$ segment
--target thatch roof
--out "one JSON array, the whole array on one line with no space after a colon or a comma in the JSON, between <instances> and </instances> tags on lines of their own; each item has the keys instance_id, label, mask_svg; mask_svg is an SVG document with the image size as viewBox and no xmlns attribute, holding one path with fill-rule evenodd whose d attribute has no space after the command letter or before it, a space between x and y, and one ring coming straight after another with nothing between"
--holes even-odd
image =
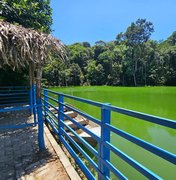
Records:
<instances>
[{"instance_id":1,"label":"thatch roof","mask_svg":"<svg viewBox=\"0 0 176 180\"><path fill-rule=\"evenodd\" d=\"M65 52L63 44L58 40L53 37L49 34L42 33L34 30L32 29L28 29L18 25L14 25L7 22L1 21L0 22L0 67L3 67L3 65L8 65L14 68L25 67L31 62L35 63L36 64L43 64L47 62L50 58L50 54L53 52L54 53L62 58L66 57L65 56Z\"/></svg>"}]
</instances>

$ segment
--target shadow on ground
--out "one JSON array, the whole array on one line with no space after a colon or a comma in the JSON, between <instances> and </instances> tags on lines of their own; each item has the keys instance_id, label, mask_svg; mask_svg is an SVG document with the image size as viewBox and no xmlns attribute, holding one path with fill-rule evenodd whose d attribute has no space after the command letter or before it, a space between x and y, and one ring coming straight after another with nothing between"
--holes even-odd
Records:
<instances>
[{"instance_id":1,"label":"shadow on ground","mask_svg":"<svg viewBox=\"0 0 176 180\"><path fill-rule=\"evenodd\" d=\"M40 169L45 166L48 162L53 162L56 158L56 157L52 151L49 151L50 145L51 144L46 143L47 147L45 151L41 152L39 152L38 145L38 131L37 126L33 127L29 127L21 129L0 129L0 178L1 180L12 179L21 179L21 178L30 174L38 169ZM28 123L32 123L34 119L30 115L29 111L25 110L26 111L20 111L4 113L0 113L0 126L3 125L12 125Z\"/></svg>"}]
</instances>

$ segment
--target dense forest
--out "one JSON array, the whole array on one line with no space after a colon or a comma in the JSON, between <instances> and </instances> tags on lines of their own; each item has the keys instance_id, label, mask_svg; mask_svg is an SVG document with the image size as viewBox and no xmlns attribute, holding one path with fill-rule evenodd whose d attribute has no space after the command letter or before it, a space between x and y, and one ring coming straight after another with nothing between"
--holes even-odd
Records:
<instances>
[{"instance_id":1,"label":"dense forest","mask_svg":"<svg viewBox=\"0 0 176 180\"><path fill-rule=\"evenodd\" d=\"M153 24L144 19L139 19L127 28L126 32L118 34L115 40L109 42L105 42L101 40L96 42L94 46L92 46L87 42L77 43L67 46L68 58L67 62L62 62L56 59L44 68L44 78L46 79L45 84L52 86L66 86L73 85L71 86L86 85L101 85L124 86L166 85L171 86L176 85L176 32L173 33L167 40L159 42L151 40L150 37L154 30Z\"/></svg>"},{"instance_id":2,"label":"dense forest","mask_svg":"<svg viewBox=\"0 0 176 180\"><path fill-rule=\"evenodd\" d=\"M89 42L74 43L74 44L66 46L67 58L64 62L58 59L56 55L52 54L52 61L48 64L46 64L43 70L43 84L47 86L68 86L91 85L101 85L124 86L139 86L152 85L150 86L161 85L172 86L176 85L176 32L173 32L166 40L158 41L151 40L151 36L154 31L154 27L153 23L148 21L145 19L139 19L135 22L133 22L127 28L125 32L119 33L111 42L105 42L102 40L95 42L95 45L91 46ZM0 18L9 22L18 24L39 30L47 33L51 33L52 18L52 11L49 0L36 0L32 2L29 0L24 1L12 0L2 0L0 3ZM13 85L17 83L20 85L27 82L28 74L27 70L25 69L19 72L14 71L7 66L0 69L0 85Z\"/></svg>"}]
</instances>

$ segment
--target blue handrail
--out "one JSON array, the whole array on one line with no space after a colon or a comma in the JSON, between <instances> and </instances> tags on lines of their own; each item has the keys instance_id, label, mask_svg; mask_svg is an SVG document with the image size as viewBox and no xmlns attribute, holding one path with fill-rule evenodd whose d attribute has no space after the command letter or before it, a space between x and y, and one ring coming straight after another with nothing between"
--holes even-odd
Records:
<instances>
[{"instance_id":1,"label":"blue handrail","mask_svg":"<svg viewBox=\"0 0 176 180\"><path fill-rule=\"evenodd\" d=\"M76 154L70 143L84 156L98 174L99 179L110 179L110 171L116 176L120 179L128 179L124 174L114 167L110 160L110 153L111 151L134 168L139 172L145 176L150 179L161 179L158 175L153 172L135 160L117 148L110 142L110 133L112 132L133 143L154 154L160 157L173 164L176 164L176 155L161 148L143 140L130 134L115 127L110 124L110 113L115 112L129 116L133 117L166 127L173 129L176 129L176 121L147 114L118 107L113 106L111 105L89 100L82 98L73 96L66 94L60 93L46 89L42 89L44 90L43 98L44 106L44 114L46 114L45 119L53 129L54 131L59 137L61 141L66 147L70 153L86 175L88 179L94 179L94 178L91 172L88 168ZM71 99L88 104L101 108L101 120L99 120L86 113L79 110L63 102L65 97ZM78 123L75 119L70 117L64 113L64 107L65 107L96 123L101 129L101 134L102 135L98 136L82 125ZM65 117L78 127L88 134L97 141L98 145L98 152L82 138L70 127L64 122L64 117ZM94 162L75 140L71 137L67 131L71 132L94 156L97 157L97 163ZM53 114L46 105L52 107L58 112L58 117ZM56 102L59 108L55 108L54 105Z\"/></svg>"}]
</instances>

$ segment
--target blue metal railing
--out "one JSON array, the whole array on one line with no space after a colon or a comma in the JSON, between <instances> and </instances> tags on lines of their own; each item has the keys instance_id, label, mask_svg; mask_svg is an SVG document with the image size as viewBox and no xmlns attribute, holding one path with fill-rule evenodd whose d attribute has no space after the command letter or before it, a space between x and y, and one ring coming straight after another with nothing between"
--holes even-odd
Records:
<instances>
[{"instance_id":1,"label":"blue metal railing","mask_svg":"<svg viewBox=\"0 0 176 180\"><path fill-rule=\"evenodd\" d=\"M117 156L134 168L143 175L149 179L161 179L159 176L141 164L123 152L112 144L110 140L110 133L112 132L131 142L144 149L160 157L173 164L176 164L176 155L161 148L143 140L115 127L110 124L111 112L115 112L129 116L133 117L169 128L176 129L176 121L171 120L150 115L117 107L113 106L109 104L105 104L81 98L61 93L55 92L50 90L44 89L43 98L43 112L45 119L49 124L53 130L58 136L60 140L65 146L85 174L88 179L95 179L93 174L76 153L75 148L80 152L95 170L98 174L98 179L110 179L110 172L112 172L117 178L122 179L128 179L125 175L116 168L113 165L110 161L110 152L113 152ZM88 104L101 108L101 120L99 120L63 102L65 97L71 99ZM90 131L89 129L78 123L75 119L70 117L64 113L64 108L71 110L92 121L101 127L101 135L99 136ZM97 141L98 145L98 150L95 149L87 142L81 137L70 127L64 122L65 118L69 120ZM79 143L73 139L67 131L71 132L98 160L97 163L93 161L89 155L85 151ZM58 115L54 114L49 107L53 107L58 113ZM57 104L58 107L54 106ZM56 99L53 97L57 97Z\"/></svg>"},{"instance_id":2,"label":"blue metal railing","mask_svg":"<svg viewBox=\"0 0 176 180\"><path fill-rule=\"evenodd\" d=\"M20 104L29 104L29 97L30 99L29 88L27 87L23 87L19 86L11 87L8 86L4 87L0 87L0 107L4 106L11 107L9 106L13 106L17 105L16 106Z\"/></svg>"},{"instance_id":3,"label":"blue metal railing","mask_svg":"<svg viewBox=\"0 0 176 180\"><path fill-rule=\"evenodd\" d=\"M2 112L3 113L29 109L32 116L33 113L34 121L32 122L22 122L14 124L10 124L13 122L8 122L0 121L0 129L16 129L23 128L31 126L36 126L38 123L38 139L39 147L40 151L45 149L44 138L43 133L44 135L42 112L42 106L41 99L37 99L36 96L36 87L34 84L32 87L20 86L12 86L0 87L0 116Z\"/></svg>"},{"instance_id":4,"label":"blue metal railing","mask_svg":"<svg viewBox=\"0 0 176 180\"><path fill-rule=\"evenodd\" d=\"M15 111L24 110L30 109L32 115L33 113L34 115L34 123L27 123L15 125L9 124L10 125L5 125L1 124L0 127L0 129L22 128L25 127L35 125L36 125L36 98L34 94L35 94L35 86L34 86L31 88L30 88L26 86L2 86L4 87L0 87L0 113L3 113Z\"/></svg>"}]
</instances>

